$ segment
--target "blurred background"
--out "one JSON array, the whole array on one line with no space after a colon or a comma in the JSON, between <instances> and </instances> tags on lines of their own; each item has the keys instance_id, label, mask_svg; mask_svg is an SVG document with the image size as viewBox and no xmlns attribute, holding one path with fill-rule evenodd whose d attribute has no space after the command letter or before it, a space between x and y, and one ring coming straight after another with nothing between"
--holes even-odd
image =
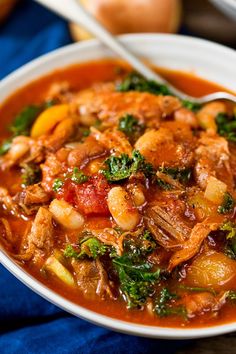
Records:
<instances>
[{"instance_id":1,"label":"blurred background","mask_svg":"<svg viewBox=\"0 0 236 354\"><path fill-rule=\"evenodd\" d=\"M55 353L115 353L138 353L213 354L235 354L236 340L235 333L217 338L194 341L158 341L131 337L106 330L77 319L48 303L21 284L8 272L0 266L0 334L0 353ZM157 32L176 33L195 36L215 41L236 49L236 0L105 0L78 0L114 34L138 32ZM82 28L66 22L37 4L32 0L0 0L0 79L27 62L41 55L74 41L88 40L92 36Z\"/></svg>"}]
</instances>

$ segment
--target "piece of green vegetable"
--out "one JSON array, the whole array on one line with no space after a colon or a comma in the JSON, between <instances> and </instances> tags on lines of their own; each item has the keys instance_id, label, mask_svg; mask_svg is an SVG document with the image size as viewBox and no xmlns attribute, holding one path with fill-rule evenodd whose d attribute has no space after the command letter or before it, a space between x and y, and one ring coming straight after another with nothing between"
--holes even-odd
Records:
<instances>
[{"instance_id":1,"label":"piece of green vegetable","mask_svg":"<svg viewBox=\"0 0 236 354\"><path fill-rule=\"evenodd\" d=\"M62 187L64 184L63 180L59 178L58 178L54 180L52 188L54 192L59 192L59 191Z\"/></svg>"},{"instance_id":2,"label":"piece of green vegetable","mask_svg":"<svg viewBox=\"0 0 236 354\"><path fill-rule=\"evenodd\" d=\"M78 184L81 184L87 181L88 181L88 177L80 170L76 167L73 170L73 171L70 177L72 181Z\"/></svg>"},{"instance_id":3,"label":"piece of green vegetable","mask_svg":"<svg viewBox=\"0 0 236 354\"><path fill-rule=\"evenodd\" d=\"M174 300L176 300L180 297L176 294L170 292L167 288L163 288L160 292L155 302L155 307L154 309L156 313L159 317L164 317L173 315L177 316L181 316L185 318L187 317L187 315L185 307L181 305L182 306L174 306L173 301Z\"/></svg>"},{"instance_id":4,"label":"piece of green vegetable","mask_svg":"<svg viewBox=\"0 0 236 354\"><path fill-rule=\"evenodd\" d=\"M127 154L123 154L119 157L112 156L108 158L105 162L107 169L103 169L102 172L109 182L115 182L123 180L129 178L133 174L139 172L143 172L147 178L154 174L153 168L151 164L146 162L144 157L140 153L138 150L134 150L131 159Z\"/></svg>"},{"instance_id":5,"label":"piece of green vegetable","mask_svg":"<svg viewBox=\"0 0 236 354\"><path fill-rule=\"evenodd\" d=\"M232 301L236 301L236 291L231 290L227 292L227 299L228 299Z\"/></svg>"},{"instance_id":6,"label":"piece of green vegetable","mask_svg":"<svg viewBox=\"0 0 236 354\"><path fill-rule=\"evenodd\" d=\"M131 142L135 142L143 132L144 130L144 126L141 124L139 122L133 115L128 114L119 119L118 128L121 131L129 138Z\"/></svg>"},{"instance_id":7,"label":"piece of green vegetable","mask_svg":"<svg viewBox=\"0 0 236 354\"><path fill-rule=\"evenodd\" d=\"M191 180L192 174L192 169L190 168L180 168L166 167L162 167L158 170L161 172L168 175L174 179L177 180L182 183L185 184Z\"/></svg>"},{"instance_id":8,"label":"piece of green vegetable","mask_svg":"<svg viewBox=\"0 0 236 354\"><path fill-rule=\"evenodd\" d=\"M154 268L153 264L147 261L147 256L156 249L157 245L149 231L141 229L134 233L131 232L126 235L123 241L123 256L112 255L112 262L116 269L120 284L120 290L126 300L128 308L137 307L144 305L148 297L153 295L155 288L155 284L157 284L162 277L162 270Z\"/></svg>"},{"instance_id":9,"label":"piece of green vegetable","mask_svg":"<svg viewBox=\"0 0 236 354\"><path fill-rule=\"evenodd\" d=\"M229 221L224 223L223 224L220 228L220 231L224 231L226 235L226 244L224 249L224 253L230 258L232 259L236 259L236 224L232 222Z\"/></svg>"},{"instance_id":10,"label":"piece of green vegetable","mask_svg":"<svg viewBox=\"0 0 236 354\"><path fill-rule=\"evenodd\" d=\"M218 207L218 213L223 214L228 214L228 213L232 212L235 205L235 200L233 198L230 193L226 192L224 195L223 201L221 206Z\"/></svg>"},{"instance_id":11,"label":"piece of green vegetable","mask_svg":"<svg viewBox=\"0 0 236 354\"><path fill-rule=\"evenodd\" d=\"M124 254L123 256L117 257L112 260L113 264L116 268L119 279L121 292L123 293L127 302L127 308L142 306L146 301L147 297L152 295L154 291L154 285L160 278L161 273L160 268L153 272L153 267L150 263L141 261L135 262L129 254Z\"/></svg>"},{"instance_id":12,"label":"piece of green vegetable","mask_svg":"<svg viewBox=\"0 0 236 354\"><path fill-rule=\"evenodd\" d=\"M22 184L23 186L27 186L35 184L40 182L41 180L42 174L41 170L39 166L33 163L29 163L27 164L22 164L22 174L21 176L22 180Z\"/></svg>"},{"instance_id":13,"label":"piece of green vegetable","mask_svg":"<svg viewBox=\"0 0 236 354\"><path fill-rule=\"evenodd\" d=\"M29 135L31 126L39 114L42 110L41 106L30 105L30 106L25 107L16 117L14 121L9 128L11 132L12 132L14 136L23 135Z\"/></svg>"},{"instance_id":14,"label":"piece of green vegetable","mask_svg":"<svg viewBox=\"0 0 236 354\"><path fill-rule=\"evenodd\" d=\"M173 188L171 185L160 178L156 178L158 179L156 181L158 186L162 189L168 191L168 190L172 190Z\"/></svg>"},{"instance_id":15,"label":"piece of green vegetable","mask_svg":"<svg viewBox=\"0 0 236 354\"><path fill-rule=\"evenodd\" d=\"M171 95L170 91L166 85L160 84L152 80L148 80L146 79L141 75L135 72L131 72L133 73L128 74L122 82L118 85L117 86L117 91L124 92L131 91L148 92L157 95Z\"/></svg>"},{"instance_id":16,"label":"piece of green vegetable","mask_svg":"<svg viewBox=\"0 0 236 354\"><path fill-rule=\"evenodd\" d=\"M221 231L225 231L227 232L226 237L227 239L231 239L235 237L236 237L236 224L232 222L228 221L226 222L224 222L222 226L220 228Z\"/></svg>"},{"instance_id":17,"label":"piece of green vegetable","mask_svg":"<svg viewBox=\"0 0 236 354\"><path fill-rule=\"evenodd\" d=\"M131 259L139 262L143 261L144 257L145 257L152 252L157 248L157 245L151 234L148 230L141 230L139 235L135 234L135 236L132 235L132 233L128 233L124 239L123 244L124 250L127 255L130 255Z\"/></svg>"},{"instance_id":18,"label":"piece of green vegetable","mask_svg":"<svg viewBox=\"0 0 236 354\"><path fill-rule=\"evenodd\" d=\"M198 112L201 109L202 105L198 103L186 100L183 100L182 103L183 107L184 107L194 112Z\"/></svg>"},{"instance_id":19,"label":"piece of green vegetable","mask_svg":"<svg viewBox=\"0 0 236 354\"><path fill-rule=\"evenodd\" d=\"M234 116L230 116L224 113L219 113L216 118L216 122L218 130L218 134L224 137L228 140L234 142L236 142L236 117Z\"/></svg>"},{"instance_id":20,"label":"piece of green vegetable","mask_svg":"<svg viewBox=\"0 0 236 354\"><path fill-rule=\"evenodd\" d=\"M94 237L89 237L91 238L84 239L80 242L79 246L80 248L80 252L76 251L71 245L67 245L67 246L64 252L64 256L67 258L71 258L80 259L87 257L95 259L103 255L107 252L107 246Z\"/></svg>"},{"instance_id":21,"label":"piece of green vegetable","mask_svg":"<svg viewBox=\"0 0 236 354\"><path fill-rule=\"evenodd\" d=\"M188 286L184 285L180 285L179 288L185 290L192 292L207 292L211 293L215 295L216 294L215 290L211 288L195 287Z\"/></svg>"},{"instance_id":22,"label":"piece of green vegetable","mask_svg":"<svg viewBox=\"0 0 236 354\"><path fill-rule=\"evenodd\" d=\"M12 140L12 138L8 138L10 139L5 139L0 146L0 156L3 155L8 152L11 146Z\"/></svg>"}]
</instances>

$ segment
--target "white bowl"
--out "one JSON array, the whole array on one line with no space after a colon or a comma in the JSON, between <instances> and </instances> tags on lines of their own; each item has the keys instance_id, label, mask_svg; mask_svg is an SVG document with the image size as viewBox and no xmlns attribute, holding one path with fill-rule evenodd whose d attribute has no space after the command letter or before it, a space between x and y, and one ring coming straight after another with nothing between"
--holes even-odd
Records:
<instances>
[{"instance_id":1,"label":"white bowl","mask_svg":"<svg viewBox=\"0 0 236 354\"><path fill-rule=\"evenodd\" d=\"M230 18L236 21L236 0L211 0L212 3L217 7L226 15Z\"/></svg>"},{"instance_id":2,"label":"white bowl","mask_svg":"<svg viewBox=\"0 0 236 354\"><path fill-rule=\"evenodd\" d=\"M139 35L126 35L121 37L122 41L133 51L138 55L143 56L159 66L191 72L211 81L218 83L236 92L236 52L225 47L202 40L188 37L172 35L141 34ZM119 331L131 334L149 337L173 339L196 338L218 335L236 330L236 322L223 325L219 325L206 328L195 328L191 329L177 328L179 329L135 324L115 319L99 314L77 305L69 301L52 291L28 274L3 251L0 251L0 262L23 283L49 301L70 313L94 323L100 325ZM70 45L40 58L27 65L10 75L0 83L0 103L18 88L43 75L55 69L81 62L115 56L95 39L87 42Z\"/></svg>"}]
</instances>

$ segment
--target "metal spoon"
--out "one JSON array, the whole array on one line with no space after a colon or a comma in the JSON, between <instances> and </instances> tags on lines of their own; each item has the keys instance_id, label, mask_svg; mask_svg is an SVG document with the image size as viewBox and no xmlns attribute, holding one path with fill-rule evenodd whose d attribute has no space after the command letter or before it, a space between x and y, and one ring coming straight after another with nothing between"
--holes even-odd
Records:
<instances>
[{"instance_id":1,"label":"metal spoon","mask_svg":"<svg viewBox=\"0 0 236 354\"><path fill-rule=\"evenodd\" d=\"M200 97L198 98L187 95L173 86L162 77L153 71L133 54L115 37L102 26L94 17L89 14L79 2L78 0L34 0L60 15L66 19L78 24L81 25L115 52L122 58L128 62L133 68L147 79L156 81L167 86L172 93L181 99L190 101L201 104L220 99L228 100L236 103L236 96L226 92L218 92Z\"/></svg>"}]
</instances>

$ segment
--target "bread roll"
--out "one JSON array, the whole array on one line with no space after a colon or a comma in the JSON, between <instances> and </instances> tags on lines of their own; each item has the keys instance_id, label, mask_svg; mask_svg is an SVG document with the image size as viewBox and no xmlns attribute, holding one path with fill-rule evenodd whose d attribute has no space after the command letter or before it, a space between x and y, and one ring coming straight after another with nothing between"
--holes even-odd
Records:
<instances>
[{"instance_id":1,"label":"bread roll","mask_svg":"<svg viewBox=\"0 0 236 354\"><path fill-rule=\"evenodd\" d=\"M129 1L125 0L77 0L81 1L88 11L96 17L110 32L114 34L146 32L159 32L172 33L177 31L180 23L181 11L181 0L133 0ZM76 40L86 39L92 37L83 28L73 24L71 26L72 37Z\"/></svg>"}]
</instances>

